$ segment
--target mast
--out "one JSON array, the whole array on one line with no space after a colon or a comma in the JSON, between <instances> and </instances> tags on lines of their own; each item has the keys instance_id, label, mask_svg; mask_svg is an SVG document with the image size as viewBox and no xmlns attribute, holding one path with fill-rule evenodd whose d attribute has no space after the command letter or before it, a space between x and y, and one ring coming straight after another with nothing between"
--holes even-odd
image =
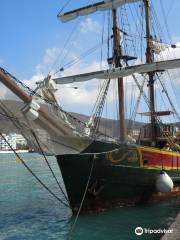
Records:
<instances>
[{"instance_id":1,"label":"mast","mask_svg":"<svg viewBox=\"0 0 180 240\"><path fill-rule=\"evenodd\" d=\"M118 26L117 11L115 8L112 10L113 22L113 59L115 63L115 66L116 68L121 67L121 64L122 48L120 44L120 35ZM120 141L124 142L126 138L126 133L125 120L124 101L124 93L123 78L121 77L119 78L118 79L118 93L119 111L119 117L120 135Z\"/></svg>"},{"instance_id":2,"label":"mast","mask_svg":"<svg viewBox=\"0 0 180 240\"><path fill-rule=\"evenodd\" d=\"M148 73L149 79L148 83L149 89L149 100L150 102L151 122L152 136L151 134L152 145L155 146L156 142L156 128L155 109L155 104L154 85L154 72L150 72ZM146 53L146 63L150 63L154 62L154 56L152 50L152 39L151 32L150 13L150 0L143 0L144 2L145 9L146 27L146 40L147 44Z\"/></svg>"}]
</instances>

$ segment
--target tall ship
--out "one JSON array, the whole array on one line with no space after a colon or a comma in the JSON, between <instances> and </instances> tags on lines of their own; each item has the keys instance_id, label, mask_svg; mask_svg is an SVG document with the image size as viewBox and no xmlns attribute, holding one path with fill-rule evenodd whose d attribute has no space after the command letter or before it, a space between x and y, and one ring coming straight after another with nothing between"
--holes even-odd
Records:
<instances>
[{"instance_id":1,"label":"tall ship","mask_svg":"<svg viewBox=\"0 0 180 240\"><path fill-rule=\"evenodd\" d=\"M124 205L139 204L150 199L163 199L168 197L180 195L180 149L179 134L175 135L175 123L162 123L166 116L175 115L179 121L180 118L162 78L168 70L180 68L180 59L163 60L163 52L168 48L177 48L175 44L163 43L156 33L156 26L152 25L153 8L150 0L106 0L94 3L72 10L58 14L58 18L64 23L90 14L101 13L108 17L107 26L108 24L107 45L108 55L106 69L73 75L63 75L63 68L59 69L61 73L57 78L50 75L38 83L34 91L4 69L0 67L0 81L18 97L21 101L0 100L0 112L4 119L8 118L9 126L13 125L24 137L31 148L43 154L50 154L55 155L63 178L69 203L74 213L80 210L94 211ZM57 86L62 87L66 84L70 84L89 82L97 78L101 82L97 99L92 99L95 103L91 116L85 117L65 111L58 103L56 96ZM133 116L137 114L141 98L148 111L139 114L146 118L150 121L141 126L138 138L134 139L132 132L135 117L127 122L126 115L126 108L132 107L125 105L125 80L128 76L139 91L136 95L134 107ZM131 36L124 25L120 26L122 16L128 7L136 6L141 14L139 24L143 32L137 33L139 40L136 40L140 47L142 58L130 55L128 50L129 44L127 44L128 38L137 38L137 36ZM112 83L115 87L117 95L118 126L114 135L111 131L106 131L103 117L103 111ZM156 103L158 91L163 92L166 96L172 109L157 109ZM161 87L156 87L157 81Z\"/></svg>"}]
</instances>

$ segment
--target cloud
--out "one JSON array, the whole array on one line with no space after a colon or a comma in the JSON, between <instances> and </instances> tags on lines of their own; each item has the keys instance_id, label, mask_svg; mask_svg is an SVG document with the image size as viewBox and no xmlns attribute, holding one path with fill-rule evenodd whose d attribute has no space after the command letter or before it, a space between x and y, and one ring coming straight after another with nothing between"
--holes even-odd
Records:
<instances>
[{"instance_id":1,"label":"cloud","mask_svg":"<svg viewBox=\"0 0 180 240\"><path fill-rule=\"evenodd\" d=\"M82 105L92 105L92 103L96 100L100 83L102 83L102 79L101 81L94 79L95 80L85 82L83 83L78 83L63 85L59 85L59 90L57 94L56 94L61 104L67 106L67 107L73 104L79 104L79 108ZM100 70L100 64L98 61L94 61L86 65L85 62L83 62L79 63L68 69L61 75L65 76L68 76L82 73L95 71ZM73 89L72 86L75 86L79 88L77 89ZM107 65L104 61L102 64L103 66Z\"/></svg>"},{"instance_id":2,"label":"cloud","mask_svg":"<svg viewBox=\"0 0 180 240\"><path fill-rule=\"evenodd\" d=\"M47 75L50 72L52 75L57 69L57 65L62 65L63 61L64 62L65 57L67 62L68 59L69 60L74 60L77 56L71 51L67 49L63 48L57 48L53 47L55 48L49 48L45 50L45 53L41 61L36 67L35 69L38 74L42 74L42 73ZM76 42L72 42L71 46L77 45L77 43ZM71 49L70 46L69 49Z\"/></svg>"},{"instance_id":3,"label":"cloud","mask_svg":"<svg viewBox=\"0 0 180 240\"><path fill-rule=\"evenodd\" d=\"M72 105L76 106L76 108L79 108L81 113L81 108L86 106L86 107L90 109L89 112L91 111L97 98L99 94L100 89L103 83L103 80L99 80L95 79L93 80L81 83L76 83L64 85L59 85L59 90L57 94L56 94L60 104L66 108L67 109L71 108L72 110ZM77 65L70 69L69 69L63 73L63 76L68 76L87 72L91 72L95 71L100 70L100 62L96 61L91 62L88 66L88 64L82 63ZM137 98L139 94L139 89L136 87L133 79L131 75L128 77L124 78L124 87L126 88L125 93L126 91L126 100L130 102L132 94L132 88L133 90L133 96ZM111 82L108 93L107 102L107 103L112 105L117 99L117 83L118 82L113 79ZM105 60L102 64L103 65L103 69L107 69L107 64ZM78 89L74 89L71 87L75 86L79 88ZM142 82L142 78L140 81L139 79L140 85Z\"/></svg>"},{"instance_id":4,"label":"cloud","mask_svg":"<svg viewBox=\"0 0 180 240\"><path fill-rule=\"evenodd\" d=\"M86 108L90 113L93 106L98 96L100 87L104 80L94 80L82 83L78 83L63 85L59 85L58 88L59 89L56 95L59 102L66 110L76 108L76 111L80 112ZM23 79L24 83L34 89L37 81L43 80L47 74L48 70L52 65L56 59L62 52L62 48L48 48L45 52L41 62L36 66L35 73L30 79ZM61 76L65 76L77 74L94 71L100 70L100 61L82 61L65 70L64 72L61 72ZM133 89L134 105L136 100L139 95L139 90L135 85L134 81L131 76L124 79L124 83L127 103L128 107L132 96L132 91ZM112 83L109 89L108 96L108 103L113 104L116 100L117 95L115 92L114 88L118 89L114 80L111 80ZM166 59L170 56L180 57L180 48L174 49L168 49L163 52L163 58ZM170 73L172 78L176 80L175 85L180 84L179 71L173 69ZM12 94L2 89L0 97L13 99L16 97ZM70 53L65 49L63 50L65 56L69 53L68 60L73 60L77 58L77 56L72 50ZM106 61L102 62L103 69L106 69L108 67ZM142 83L142 79L139 75L137 79L140 79L140 83ZM167 76L163 73L165 79L167 80ZM78 87L78 89L73 89L74 86ZM52 68L54 72L57 69ZM180 42L176 45L180 46ZM61 54L61 59L63 58Z\"/></svg>"},{"instance_id":5,"label":"cloud","mask_svg":"<svg viewBox=\"0 0 180 240\"><path fill-rule=\"evenodd\" d=\"M93 20L90 18L86 18L85 20L80 23L80 31L81 33L85 33L92 32L90 33L94 32L97 33L99 32L101 28L99 23L98 22Z\"/></svg>"},{"instance_id":6,"label":"cloud","mask_svg":"<svg viewBox=\"0 0 180 240\"><path fill-rule=\"evenodd\" d=\"M48 70L51 66L53 64L60 54L62 50L63 49L57 48L53 47L55 48L49 48L45 50L45 53L42 59L41 63L36 66L36 70L39 74L40 73L45 71L48 72L47 69L48 67Z\"/></svg>"},{"instance_id":7,"label":"cloud","mask_svg":"<svg viewBox=\"0 0 180 240\"><path fill-rule=\"evenodd\" d=\"M175 47L176 45L176 48L172 48L170 47L166 48L166 50L162 52L162 57L165 59L180 58L180 42L176 42Z\"/></svg>"},{"instance_id":8,"label":"cloud","mask_svg":"<svg viewBox=\"0 0 180 240\"><path fill-rule=\"evenodd\" d=\"M0 90L1 88L0 95L0 99L6 100L4 99L9 100L19 100L19 98L14 94L13 93L12 91L11 91L7 88L1 83L0 84Z\"/></svg>"},{"instance_id":9,"label":"cloud","mask_svg":"<svg viewBox=\"0 0 180 240\"><path fill-rule=\"evenodd\" d=\"M1 83L0 84L0 90L1 88L0 95L0 99L16 100L20 100L16 95ZM26 79L22 80L23 83L30 88L34 90L36 87L36 82L43 80L45 76L41 74L37 74L33 75L30 79Z\"/></svg>"},{"instance_id":10,"label":"cloud","mask_svg":"<svg viewBox=\"0 0 180 240\"><path fill-rule=\"evenodd\" d=\"M82 83L78 83L63 85L58 86L59 91L55 94L59 102L66 110L76 108L80 112L82 112L82 107L88 109L90 113L95 102L99 94L100 87L102 86L103 80L94 79L94 80ZM55 48L50 48L46 50L41 62L36 68L36 73L29 79L24 79L23 82L31 88L34 89L36 86L36 82L44 79L45 75L42 72L43 68L47 73L47 68L51 65L54 60L61 51L61 49ZM102 61L101 65L99 61L92 61L90 62L82 61L61 73L62 76L65 76L101 70L101 66L105 70L108 66L106 61ZM116 94L114 92L114 88L116 84L114 80L111 80L112 84L110 86L108 94L108 103L111 104L115 101ZM3 98L10 99L16 99L15 95L8 91L3 91ZM132 82L129 77L127 79L127 90L128 100L131 96L130 90L132 89L129 87ZM77 57L75 53L71 52L70 59L74 59ZM73 85L79 88L77 89L72 89ZM66 48L65 51L66 53Z\"/></svg>"},{"instance_id":11,"label":"cloud","mask_svg":"<svg viewBox=\"0 0 180 240\"><path fill-rule=\"evenodd\" d=\"M180 42L178 42L174 45L178 46L175 48L167 48L166 50L162 52L162 56L163 60L172 59L180 58ZM168 72L173 81L175 85L180 87L180 68L178 68L176 69L168 70ZM167 81L165 82L169 82L168 75L165 71L164 78Z\"/></svg>"},{"instance_id":12,"label":"cloud","mask_svg":"<svg viewBox=\"0 0 180 240\"><path fill-rule=\"evenodd\" d=\"M180 37L178 36L173 36L171 40L172 40L172 43L179 43L180 41Z\"/></svg>"},{"instance_id":13,"label":"cloud","mask_svg":"<svg viewBox=\"0 0 180 240\"><path fill-rule=\"evenodd\" d=\"M46 49L43 57L42 58L41 62L35 67L35 72L33 76L28 79L23 79L22 81L28 86L32 89L35 89L36 87L36 82L41 81L45 78L50 70L52 70L51 74L52 72L52 74L58 69L56 69L58 61L56 62L57 59L60 54L61 56L61 60L65 54L66 56L69 52L69 59L72 60L76 58L77 57L74 53L70 52L65 49L57 48L53 47L55 48L50 48ZM1 88L0 97L2 99L18 99L12 92L8 90L5 86L1 84Z\"/></svg>"},{"instance_id":14,"label":"cloud","mask_svg":"<svg viewBox=\"0 0 180 240\"><path fill-rule=\"evenodd\" d=\"M59 91L57 92L56 96L60 103L66 106L69 106L73 104L88 105L92 102L92 98L96 98L97 94L98 80L94 80L93 82L79 83L73 84L79 88L77 89L73 89L71 84L67 85L59 85L58 87ZM25 81L25 83L31 87L33 87L37 81L42 80L45 76L46 75L42 73L45 69L47 74L47 69L52 65L60 54L63 53L66 55L69 53L68 59L69 61L77 59L78 56L73 52L71 50L70 54L66 49L56 48L48 48L46 50L41 62L41 63L36 66L36 71L35 75L31 77L31 79ZM84 62L79 62L71 67L66 69L58 75L53 76L55 77L62 76L65 76L77 74L99 70L100 70L100 63L96 61L91 62L91 63L83 61ZM104 61L101 65L104 67L108 65ZM55 64L53 69L52 70L52 76L55 71ZM61 55L61 59L63 58Z\"/></svg>"},{"instance_id":15,"label":"cloud","mask_svg":"<svg viewBox=\"0 0 180 240\"><path fill-rule=\"evenodd\" d=\"M38 73L34 75L29 79L24 79L23 82L24 83L29 87L32 89L35 89L36 85L36 82L42 81L45 77L46 76L41 73Z\"/></svg>"},{"instance_id":16,"label":"cloud","mask_svg":"<svg viewBox=\"0 0 180 240\"><path fill-rule=\"evenodd\" d=\"M91 105L95 100L97 98L99 82L97 79L91 82L81 83L74 84L79 88L75 90L69 85L58 85L59 90L56 95L58 100L64 105L68 107L73 104L78 104L79 106L84 105ZM40 64L37 65L35 69L35 74L31 78L21 80L32 89L35 89L36 85L36 82L43 80L47 75L48 71L46 70L51 67L54 62L62 51L62 49L58 48L47 48ZM100 70L100 63L96 61L90 62L92 63L86 62L79 62L78 64L74 65L63 72L62 73L63 76L76 74L93 71ZM19 99L5 87L2 86L0 98L7 99ZM69 60L73 60L78 57L74 52L70 52L69 56ZM105 67L107 65L105 61L101 65ZM67 50L65 49L63 54L67 54ZM52 72L56 70L54 68Z\"/></svg>"}]
</instances>

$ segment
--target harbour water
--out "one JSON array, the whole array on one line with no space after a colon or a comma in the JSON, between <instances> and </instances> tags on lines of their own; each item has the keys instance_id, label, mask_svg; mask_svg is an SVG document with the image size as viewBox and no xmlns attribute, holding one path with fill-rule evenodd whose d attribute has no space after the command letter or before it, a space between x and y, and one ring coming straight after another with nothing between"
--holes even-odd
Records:
<instances>
[{"instance_id":1,"label":"harbour water","mask_svg":"<svg viewBox=\"0 0 180 240\"><path fill-rule=\"evenodd\" d=\"M21 162L12 154L0 154L0 240L52 240L62 240L69 239L69 234L75 218L71 218L71 211L60 203L49 194L33 177L25 168ZM159 234L144 234L141 236L136 236L134 232L136 227L140 227L150 229L167 229L174 219L180 208L180 199L176 199L166 202L156 203L149 203L142 206L134 207L126 207L107 211L103 213L86 215L80 216L71 235L71 239L84 240L120 240L149 239L158 240L162 236ZM49 170L42 156L32 153L24 153L20 155L30 167L50 189L60 197L62 197L58 187ZM48 159L60 182L63 184L55 157L49 156Z\"/></svg>"}]
</instances>

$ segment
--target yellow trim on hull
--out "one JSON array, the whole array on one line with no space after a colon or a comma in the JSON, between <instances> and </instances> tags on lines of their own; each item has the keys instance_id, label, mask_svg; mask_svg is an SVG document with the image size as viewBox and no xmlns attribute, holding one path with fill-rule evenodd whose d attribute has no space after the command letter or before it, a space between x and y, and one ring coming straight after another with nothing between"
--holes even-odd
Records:
<instances>
[{"instance_id":1,"label":"yellow trim on hull","mask_svg":"<svg viewBox=\"0 0 180 240\"><path fill-rule=\"evenodd\" d=\"M158 165L154 166L150 165L146 166L145 165L141 168L145 169L158 170L162 170L162 165ZM175 170L179 171L180 169L180 167L171 167L163 166L163 170Z\"/></svg>"}]
</instances>

